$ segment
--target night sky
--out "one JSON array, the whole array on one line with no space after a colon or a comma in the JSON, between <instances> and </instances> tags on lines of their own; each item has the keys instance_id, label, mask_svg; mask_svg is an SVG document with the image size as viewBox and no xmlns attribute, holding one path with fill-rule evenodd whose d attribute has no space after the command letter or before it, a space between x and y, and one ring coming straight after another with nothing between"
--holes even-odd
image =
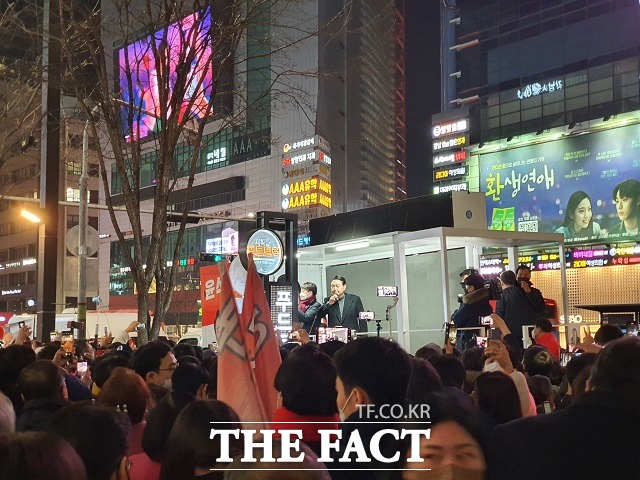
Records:
<instances>
[{"instance_id":1,"label":"night sky","mask_svg":"<svg viewBox=\"0 0 640 480\"><path fill-rule=\"evenodd\" d=\"M406 130L407 150L406 154L407 174L407 194L411 197L432 193L430 134L431 116L440 111L440 9L438 0L406 0Z\"/></svg>"}]
</instances>

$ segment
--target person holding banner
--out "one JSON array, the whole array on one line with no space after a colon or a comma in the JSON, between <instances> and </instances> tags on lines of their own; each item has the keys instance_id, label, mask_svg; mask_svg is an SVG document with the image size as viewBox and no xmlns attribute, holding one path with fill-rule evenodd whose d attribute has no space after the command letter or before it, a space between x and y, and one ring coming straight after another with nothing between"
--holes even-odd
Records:
<instances>
[{"instance_id":1,"label":"person holding banner","mask_svg":"<svg viewBox=\"0 0 640 480\"><path fill-rule=\"evenodd\" d=\"M633 179L627 179L617 185L613 191L613 199L616 206L617 215L621 222L613 227L609 232L609 235L638 235L640 222L640 181Z\"/></svg>"},{"instance_id":2,"label":"person holding banner","mask_svg":"<svg viewBox=\"0 0 640 480\"><path fill-rule=\"evenodd\" d=\"M590 197L585 191L576 191L569 198L565 211L565 217L562 226L555 230L555 233L560 233L564 235L565 240L571 239L575 237L594 237L599 238L603 235L599 223L593 221L592 204Z\"/></svg>"}]
</instances>

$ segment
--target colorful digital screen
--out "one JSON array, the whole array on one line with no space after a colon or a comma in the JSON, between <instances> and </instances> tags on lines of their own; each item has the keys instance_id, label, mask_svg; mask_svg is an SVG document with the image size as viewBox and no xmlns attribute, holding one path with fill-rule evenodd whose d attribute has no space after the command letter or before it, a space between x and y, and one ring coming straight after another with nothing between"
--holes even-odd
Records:
<instances>
[{"instance_id":1,"label":"colorful digital screen","mask_svg":"<svg viewBox=\"0 0 640 480\"><path fill-rule=\"evenodd\" d=\"M638 227L640 220L640 126L634 125L612 130L568 137L547 143L481 155L481 190L485 193L490 230L562 233L568 243L595 243L599 241L639 240Z\"/></svg>"},{"instance_id":2,"label":"colorful digital screen","mask_svg":"<svg viewBox=\"0 0 640 480\"><path fill-rule=\"evenodd\" d=\"M208 9L188 16L155 33L116 51L119 75L119 94L122 101L121 118L126 141L141 140L161 130L161 111L168 108L167 117L175 116L176 111L171 111L170 104L178 104L179 121L201 120L206 112L212 100L213 84L213 55L210 36L211 16ZM180 76L180 66L188 62L189 68L186 75ZM182 95L180 101L171 100L174 95ZM166 95L162 95L162 85L166 85ZM133 121L129 119L130 109Z\"/></svg>"}]
</instances>

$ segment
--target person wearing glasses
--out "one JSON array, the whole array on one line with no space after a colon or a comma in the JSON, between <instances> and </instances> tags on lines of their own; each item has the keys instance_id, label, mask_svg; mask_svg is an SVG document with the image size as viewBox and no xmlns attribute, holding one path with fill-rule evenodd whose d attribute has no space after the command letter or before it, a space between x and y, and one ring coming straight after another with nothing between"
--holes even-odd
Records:
<instances>
[{"instance_id":1,"label":"person wearing glasses","mask_svg":"<svg viewBox=\"0 0 640 480\"><path fill-rule=\"evenodd\" d=\"M178 363L169 345L159 341L147 343L147 344L137 349L134 353L131 360L131 367L136 373L142 377L149 386L158 386L163 387L168 390L172 390L172 377Z\"/></svg>"}]
</instances>

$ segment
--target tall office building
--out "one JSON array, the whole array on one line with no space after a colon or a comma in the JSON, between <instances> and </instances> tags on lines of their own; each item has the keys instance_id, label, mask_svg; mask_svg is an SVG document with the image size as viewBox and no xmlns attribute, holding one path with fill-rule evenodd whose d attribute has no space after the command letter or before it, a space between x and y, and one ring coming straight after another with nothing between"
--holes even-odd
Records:
<instances>
[{"instance_id":1,"label":"tall office building","mask_svg":"<svg viewBox=\"0 0 640 480\"><path fill-rule=\"evenodd\" d=\"M557 270L562 260L538 251L522 257L521 261L532 264L543 292L551 298L562 299L563 287L569 294L570 322L596 321L598 315L575 305L634 304L637 294L628 287L628 279L637 276L640 260L634 246L640 238L640 103L639 98L640 4L635 0L444 0L441 8L443 84L442 113L434 118L433 141L439 152L434 152L434 179L437 190L466 189L485 192L489 225L492 230L560 233L571 248L567 252L569 286L562 287ZM484 273L495 274L503 268L499 258Z\"/></svg>"},{"instance_id":2,"label":"tall office building","mask_svg":"<svg viewBox=\"0 0 640 480\"><path fill-rule=\"evenodd\" d=\"M215 120L207 124L189 205L170 199L170 209L180 212L184 210L241 218L260 210L297 213L301 221L299 244L304 245L305 221L315 217L389 202L406 197L404 110L404 33L403 2L399 0L306 0L302 2L290 2L286 10L277 10L278 5L263 11L257 22L249 25L238 55L248 54L245 72L233 74L234 88L243 92L216 109L218 121L224 118L224 112L244 108L238 98L254 103L247 109L244 124L221 129ZM192 321L196 310L198 256L200 252L227 254L237 250L238 221L206 221L187 229L180 254L181 260L171 313ZM107 213L101 215L100 231L106 236L101 246L101 297L112 309L136 307L134 287ZM150 210L155 174L154 152L150 150L142 170L140 199L142 210ZM116 204L122 204L122 187L113 165L110 189ZM175 246L175 227L168 227L168 250ZM191 147L185 144L178 147L176 158L189 153ZM117 216L126 230L126 215L116 211ZM103 4L103 18L114 14Z\"/></svg>"},{"instance_id":3,"label":"tall office building","mask_svg":"<svg viewBox=\"0 0 640 480\"><path fill-rule=\"evenodd\" d=\"M35 3L3 4L0 22L0 92L0 135L2 139L0 150L0 326L7 322L12 314L29 313L46 310L45 306L37 304L38 268L38 251L44 247L38 244L38 225L20 215L23 208L42 217L37 199L41 196L41 93L39 89L40 70L43 50L42 39L42 6ZM64 306L75 307L77 303L78 281L78 258L66 247L67 234L79 221L79 188L79 180L81 172L83 128L85 123L74 101L63 88L61 102L60 147L60 200L70 202L59 207L57 242L56 284L46 286L56 293L55 309L61 311ZM93 252L87 260L87 295L89 305L94 306L90 299L98 293L98 261ZM86 155L91 165L88 186L90 203L98 203L98 171L92 143ZM98 229L98 216L94 209L89 212L89 226ZM96 2L90 0L81 4L93 6Z\"/></svg>"}]
</instances>

